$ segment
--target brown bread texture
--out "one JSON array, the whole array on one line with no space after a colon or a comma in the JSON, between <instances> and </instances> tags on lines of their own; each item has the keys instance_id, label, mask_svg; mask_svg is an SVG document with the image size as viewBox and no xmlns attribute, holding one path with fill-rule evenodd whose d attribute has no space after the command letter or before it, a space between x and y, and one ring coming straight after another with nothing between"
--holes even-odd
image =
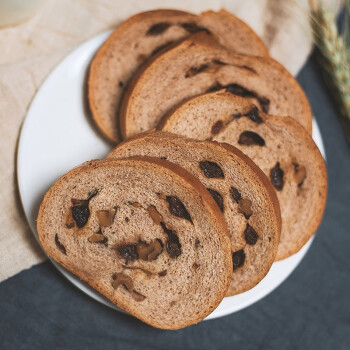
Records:
<instances>
[{"instance_id":1,"label":"brown bread texture","mask_svg":"<svg viewBox=\"0 0 350 350\"><path fill-rule=\"evenodd\" d=\"M126 92L122 105L120 115L120 124L122 136L126 139L138 133L154 128L165 114L187 99L203 93L218 90L225 88L233 94L240 95L245 97L256 104L260 109L273 115L292 116L311 133L312 127L312 119L311 110L307 99L302 89L294 78L282 65L270 58L238 55L229 51L217 42L213 36L202 32L193 35L179 44L149 61L133 78Z\"/></svg>"},{"instance_id":2,"label":"brown bread texture","mask_svg":"<svg viewBox=\"0 0 350 350\"><path fill-rule=\"evenodd\" d=\"M280 203L282 219L282 228L280 242L277 255L277 260L284 259L299 251L315 232L321 222L326 203L327 191L327 173L325 163L316 145L306 130L292 118L272 116L264 114L248 101L224 91L205 94L186 101L164 119L159 127L161 130L202 140L210 139L228 143L238 148L248 156L259 166L274 185Z\"/></svg>"},{"instance_id":3,"label":"brown bread texture","mask_svg":"<svg viewBox=\"0 0 350 350\"><path fill-rule=\"evenodd\" d=\"M88 97L93 120L100 131L112 143L120 142L120 134L118 120L120 101L131 77L146 60L165 47L181 40L198 31L203 30L213 33L218 38L219 42L229 49L243 54L261 56L267 56L268 52L262 41L249 26L228 12L223 10L217 12L209 11L196 15L182 11L162 9L140 13L133 16L120 24L101 47L92 61L88 79Z\"/></svg>"},{"instance_id":4,"label":"brown bread texture","mask_svg":"<svg viewBox=\"0 0 350 350\"><path fill-rule=\"evenodd\" d=\"M119 307L154 327L169 329L177 329L199 322L216 308L225 295L232 277L232 261L229 234L225 220L210 194L198 180L185 170L168 161L147 157L134 157L126 159L95 161L87 162L64 175L52 186L45 196L39 210L37 226L40 241L49 256L108 298Z\"/></svg>"},{"instance_id":5,"label":"brown bread texture","mask_svg":"<svg viewBox=\"0 0 350 350\"><path fill-rule=\"evenodd\" d=\"M148 156L166 159L184 168L198 178L216 200L226 220L230 234L234 268L231 284L227 292L227 296L238 294L250 289L256 285L266 275L275 259L279 241L281 219L277 196L271 184L264 174L252 161L236 148L226 144L220 144L216 142L202 142L177 136L173 134L151 131L139 135L128 141L123 142L112 151L108 158L120 158L132 156Z\"/></svg>"}]
</instances>

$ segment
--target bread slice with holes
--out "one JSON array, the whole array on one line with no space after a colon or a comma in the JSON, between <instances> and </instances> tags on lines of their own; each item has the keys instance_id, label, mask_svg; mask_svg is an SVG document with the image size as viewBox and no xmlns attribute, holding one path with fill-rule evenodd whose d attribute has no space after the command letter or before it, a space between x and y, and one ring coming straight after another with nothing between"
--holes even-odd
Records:
<instances>
[{"instance_id":1,"label":"bread slice with holes","mask_svg":"<svg viewBox=\"0 0 350 350\"><path fill-rule=\"evenodd\" d=\"M253 160L264 172L273 184L279 199L282 217L282 229L280 243L277 255L277 260L284 259L299 251L315 232L321 221L325 207L327 192L327 174L324 160L312 138L305 129L292 118L286 117L269 116L260 111L248 101L224 91L220 91L199 96L187 101L165 119L160 127L161 130L203 140L209 139L228 143L238 148Z\"/></svg>"},{"instance_id":2,"label":"bread slice with holes","mask_svg":"<svg viewBox=\"0 0 350 350\"><path fill-rule=\"evenodd\" d=\"M252 288L266 275L275 259L279 242L280 226L280 211L277 196L271 184L261 170L247 157L237 149L227 144L219 144L215 142L202 142L181 137L172 134L159 132L148 132L137 136L129 141L123 142L110 153L109 158L119 158L138 155L164 158L184 168L197 177L208 190L217 203L225 218L229 228L233 258L233 278L227 293L228 296L240 293Z\"/></svg>"},{"instance_id":3,"label":"bread slice with holes","mask_svg":"<svg viewBox=\"0 0 350 350\"><path fill-rule=\"evenodd\" d=\"M176 10L168 10L164 9L140 13L128 19L118 26L98 51L92 62L88 80L88 91L90 108L94 122L105 137L113 143L120 141L120 136L118 120L118 111L123 92L131 77L140 65L157 52L166 46L185 38L195 32L203 30L215 34L220 42L231 50L249 55L268 56L268 51L261 40L250 27L233 15L223 10L218 12L208 11L198 15Z\"/></svg>"},{"instance_id":4,"label":"bread slice with holes","mask_svg":"<svg viewBox=\"0 0 350 350\"><path fill-rule=\"evenodd\" d=\"M97 290L121 308L152 326L167 329L177 329L200 321L216 308L225 295L232 277L232 264L231 249L227 226L223 216L213 199L203 185L192 175L178 166L167 161L146 157L136 157L131 159L92 161L74 169L58 180L46 194L39 210L37 225L40 241L49 256Z\"/></svg>"},{"instance_id":5,"label":"bread slice with holes","mask_svg":"<svg viewBox=\"0 0 350 350\"><path fill-rule=\"evenodd\" d=\"M212 36L203 32L195 34L183 42L151 60L135 75L128 88L122 104L120 119L123 138L128 138L140 132L155 128L164 115L188 98L210 91L214 91L224 88L232 94L243 96L256 103L260 109L273 115L292 116L311 133L312 125L311 110L307 99L303 91L297 82L288 72L285 68L271 58L262 57L244 56L232 53L216 42Z\"/></svg>"}]
</instances>

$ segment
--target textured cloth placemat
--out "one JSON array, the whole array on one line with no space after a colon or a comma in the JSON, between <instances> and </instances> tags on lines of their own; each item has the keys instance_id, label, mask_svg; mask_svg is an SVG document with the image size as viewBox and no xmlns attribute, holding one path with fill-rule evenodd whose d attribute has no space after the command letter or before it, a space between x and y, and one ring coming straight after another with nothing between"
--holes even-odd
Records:
<instances>
[{"instance_id":1,"label":"textured cloth placemat","mask_svg":"<svg viewBox=\"0 0 350 350\"><path fill-rule=\"evenodd\" d=\"M29 229L20 202L16 181L16 150L21 126L31 102L44 79L59 62L80 43L99 33L111 28L134 13L146 10L160 8L176 8L191 11L196 13L209 9L217 10L223 7L232 12L245 21L260 35L268 46L272 56L285 65L291 73L296 74L304 63L311 50L311 35L307 18L307 0L294 1L290 0L216 0L179 0L175 1L165 0L133 0L127 1L103 0L47 0L37 14L27 22L12 28L0 29L0 117L1 122L0 133L0 183L1 187L0 198L0 281L5 279L46 259Z\"/></svg>"}]
</instances>

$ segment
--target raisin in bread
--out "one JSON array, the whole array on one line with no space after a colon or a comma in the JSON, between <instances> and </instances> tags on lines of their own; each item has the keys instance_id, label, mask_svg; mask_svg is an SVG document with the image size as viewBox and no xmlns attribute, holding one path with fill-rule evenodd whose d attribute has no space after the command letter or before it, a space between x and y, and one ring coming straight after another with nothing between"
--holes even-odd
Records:
<instances>
[{"instance_id":1,"label":"raisin in bread","mask_svg":"<svg viewBox=\"0 0 350 350\"><path fill-rule=\"evenodd\" d=\"M120 141L118 125L118 110L124 89L132 75L145 60L163 48L198 31L204 30L215 34L221 43L230 49L244 54L264 56L268 55L267 49L258 36L243 22L236 17L223 10L218 12L208 11L197 16L186 12L175 10L156 10L137 14L125 21L117 28L100 48L92 62L89 77L88 91L90 107L94 122L105 137L114 143Z\"/></svg>"},{"instance_id":2,"label":"raisin in bread","mask_svg":"<svg viewBox=\"0 0 350 350\"><path fill-rule=\"evenodd\" d=\"M137 157L119 160L92 161L72 170L57 181L46 194L40 207L37 225L40 240L48 255L108 298L118 306L152 326L168 329L176 329L198 322L215 309L225 295L232 276L232 266L231 249L225 220L213 199L201 183L187 171L167 161L145 157Z\"/></svg>"},{"instance_id":3,"label":"raisin in bread","mask_svg":"<svg viewBox=\"0 0 350 350\"><path fill-rule=\"evenodd\" d=\"M277 255L277 260L283 259L299 251L314 233L319 225L325 208L327 192L327 175L325 163L316 145L306 130L293 119L288 117L269 116L261 112L246 100L223 91L201 95L186 102L165 119L160 127L162 130L203 140L212 139L221 142L226 142L238 148L251 158L264 172L273 184L279 199L282 217L282 229L280 243Z\"/></svg>"},{"instance_id":4,"label":"raisin in bread","mask_svg":"<svg viewBox=\"0 0 350 350\"><path fill-rule=\"evenodd\" d=\"M307 99L303 91L295 79L289 74L287 70L273 59L239 55L232 53L216 42L212 36L202 32L194 35L150 61L133 78L124 97L120 115L121 131L124 138L130 137L140 132L154 128L167 112L186 99L205 92L217 90L224 88L232 94L243 96L256 103L260 109L271 114L286 116L291 115L311 133L312 123L311 110Z\"/></svg>"},{"instance_id":5,"label":"raisin in bread","mask_svg":"<svg viewBox=\"0 0 350 350\"><path fill-rule=\"evenodd\" d=\"M122 143L110 153L109 158L118 158L139 155L164 158L181 166L197 177L208 190L217 203L225 218L230 232L234 271L232 281L227 293L228 296L240 293L252 288L266 275L275 259L279 242L280 224L280 214L278 200L273 188L264 174L255 164L237 149L229 145L212 142L201 142L166 133L156 132L149 132L140 135L129 141Z\"/></svg>"}]
</instances>

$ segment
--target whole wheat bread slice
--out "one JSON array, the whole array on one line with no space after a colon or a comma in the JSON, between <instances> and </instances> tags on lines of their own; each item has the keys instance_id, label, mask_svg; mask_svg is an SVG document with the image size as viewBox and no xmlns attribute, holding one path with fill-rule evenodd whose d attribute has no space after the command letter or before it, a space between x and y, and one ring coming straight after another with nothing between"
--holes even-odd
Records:
<instances>
[{"instance_id":1,"label":"whole wheat bread slice","mask_svg":"<svg viewBox=\"0 0 350 350\"><path fill-rule=\"evenodd\" d=\"M187 171L167 161L145 157L136 157L131 159L92 161L74 169L59 179L46 194L40 207L37 225L40 241L49 256L97 290L118 306L152 326L167 329L177 329L198 322L214 310L225 295L232 276L232 265L231 250L227 227L224 218L213 199L201 183Z\"/></svg>"},{"instance_id":2,"label":"whole wheat bread slice","mask_svg":"<svg viewBox=\"0 0 350 350\"><path fill-rule=\"evenodd\" d=\"M246 100L224 91L220 91L199 96L187 101L164 120L160 126L161 130L203 140L209 139L228 143L238 148L253 160L264 172L274 185L279 199L282 217L282 227L280 243L277 255L277 261L286 258L300 250L303 246L315 232L321 221L325 207L327 192L327 175L325 163L316 145L307 131L292 118L272 116L259 112L257 108Z\"/></svg>"},{"instance_id":3,"label":"whole wheat bread slice","mask_svg":"<svg viewBox=\"0 0 350 350\"><path fill-rule=\"evenodd\" d=\"M220 42L230 49L243 54L265 56L269 54L263 43L250 27L233 15L223 10L218 12L208 11L197 16L183 11L164 9L140 13L128 19L118 26L98 51L92 62L88 82L88 88L89 102L93 120L103 135L113 143L120 141L118 118L118 111L123 92L131 77L140 65L157 52L166 46L178 41L197 31L203 30L214 33Z\"/></svg>"},{"instance_id":4,"label":"whole wheat bread slice","mask_svg":"<svg viewBox=\"0 0 350 350\"><path fill-rule=\"evenodd\" d=\"M197 177L213 196L224 215L230 232L234 271L232 280L226 296L238 294L252 288L266 275L275 259L279 242L280 226L280 211L277 197L273 188L269 181L260 169L247 157L237 149L227 144L219 144L215 142L201 142L166 133L156 132L148 132L137 136L129 141L123 142L110 153L109 158L119 158L138 155L164 158L184 168Z\"/></svg>"},{"instance_id":5,"label":"whole wheat bread slice","mask_svg":"<svg viewBox=\"0 0 350 350\"><path fill-rule=\"evenodd\" d=\"M297 82L288 72L285 68L271 58L236 55L229 51L215 41L214 37L202 32L196 34L151 60L134 76L127 90L123 101L120 115L121 131L124 138L128 138L140 132L146 131L155 127L164 115L188 98L207 92L225 88L233 94L243 96L251 100L262 110L271 114L285 116L291 115L311 133L312 125L312 119L311 110L307 99L303 91Z\"/></svg>"}]
</instances>

